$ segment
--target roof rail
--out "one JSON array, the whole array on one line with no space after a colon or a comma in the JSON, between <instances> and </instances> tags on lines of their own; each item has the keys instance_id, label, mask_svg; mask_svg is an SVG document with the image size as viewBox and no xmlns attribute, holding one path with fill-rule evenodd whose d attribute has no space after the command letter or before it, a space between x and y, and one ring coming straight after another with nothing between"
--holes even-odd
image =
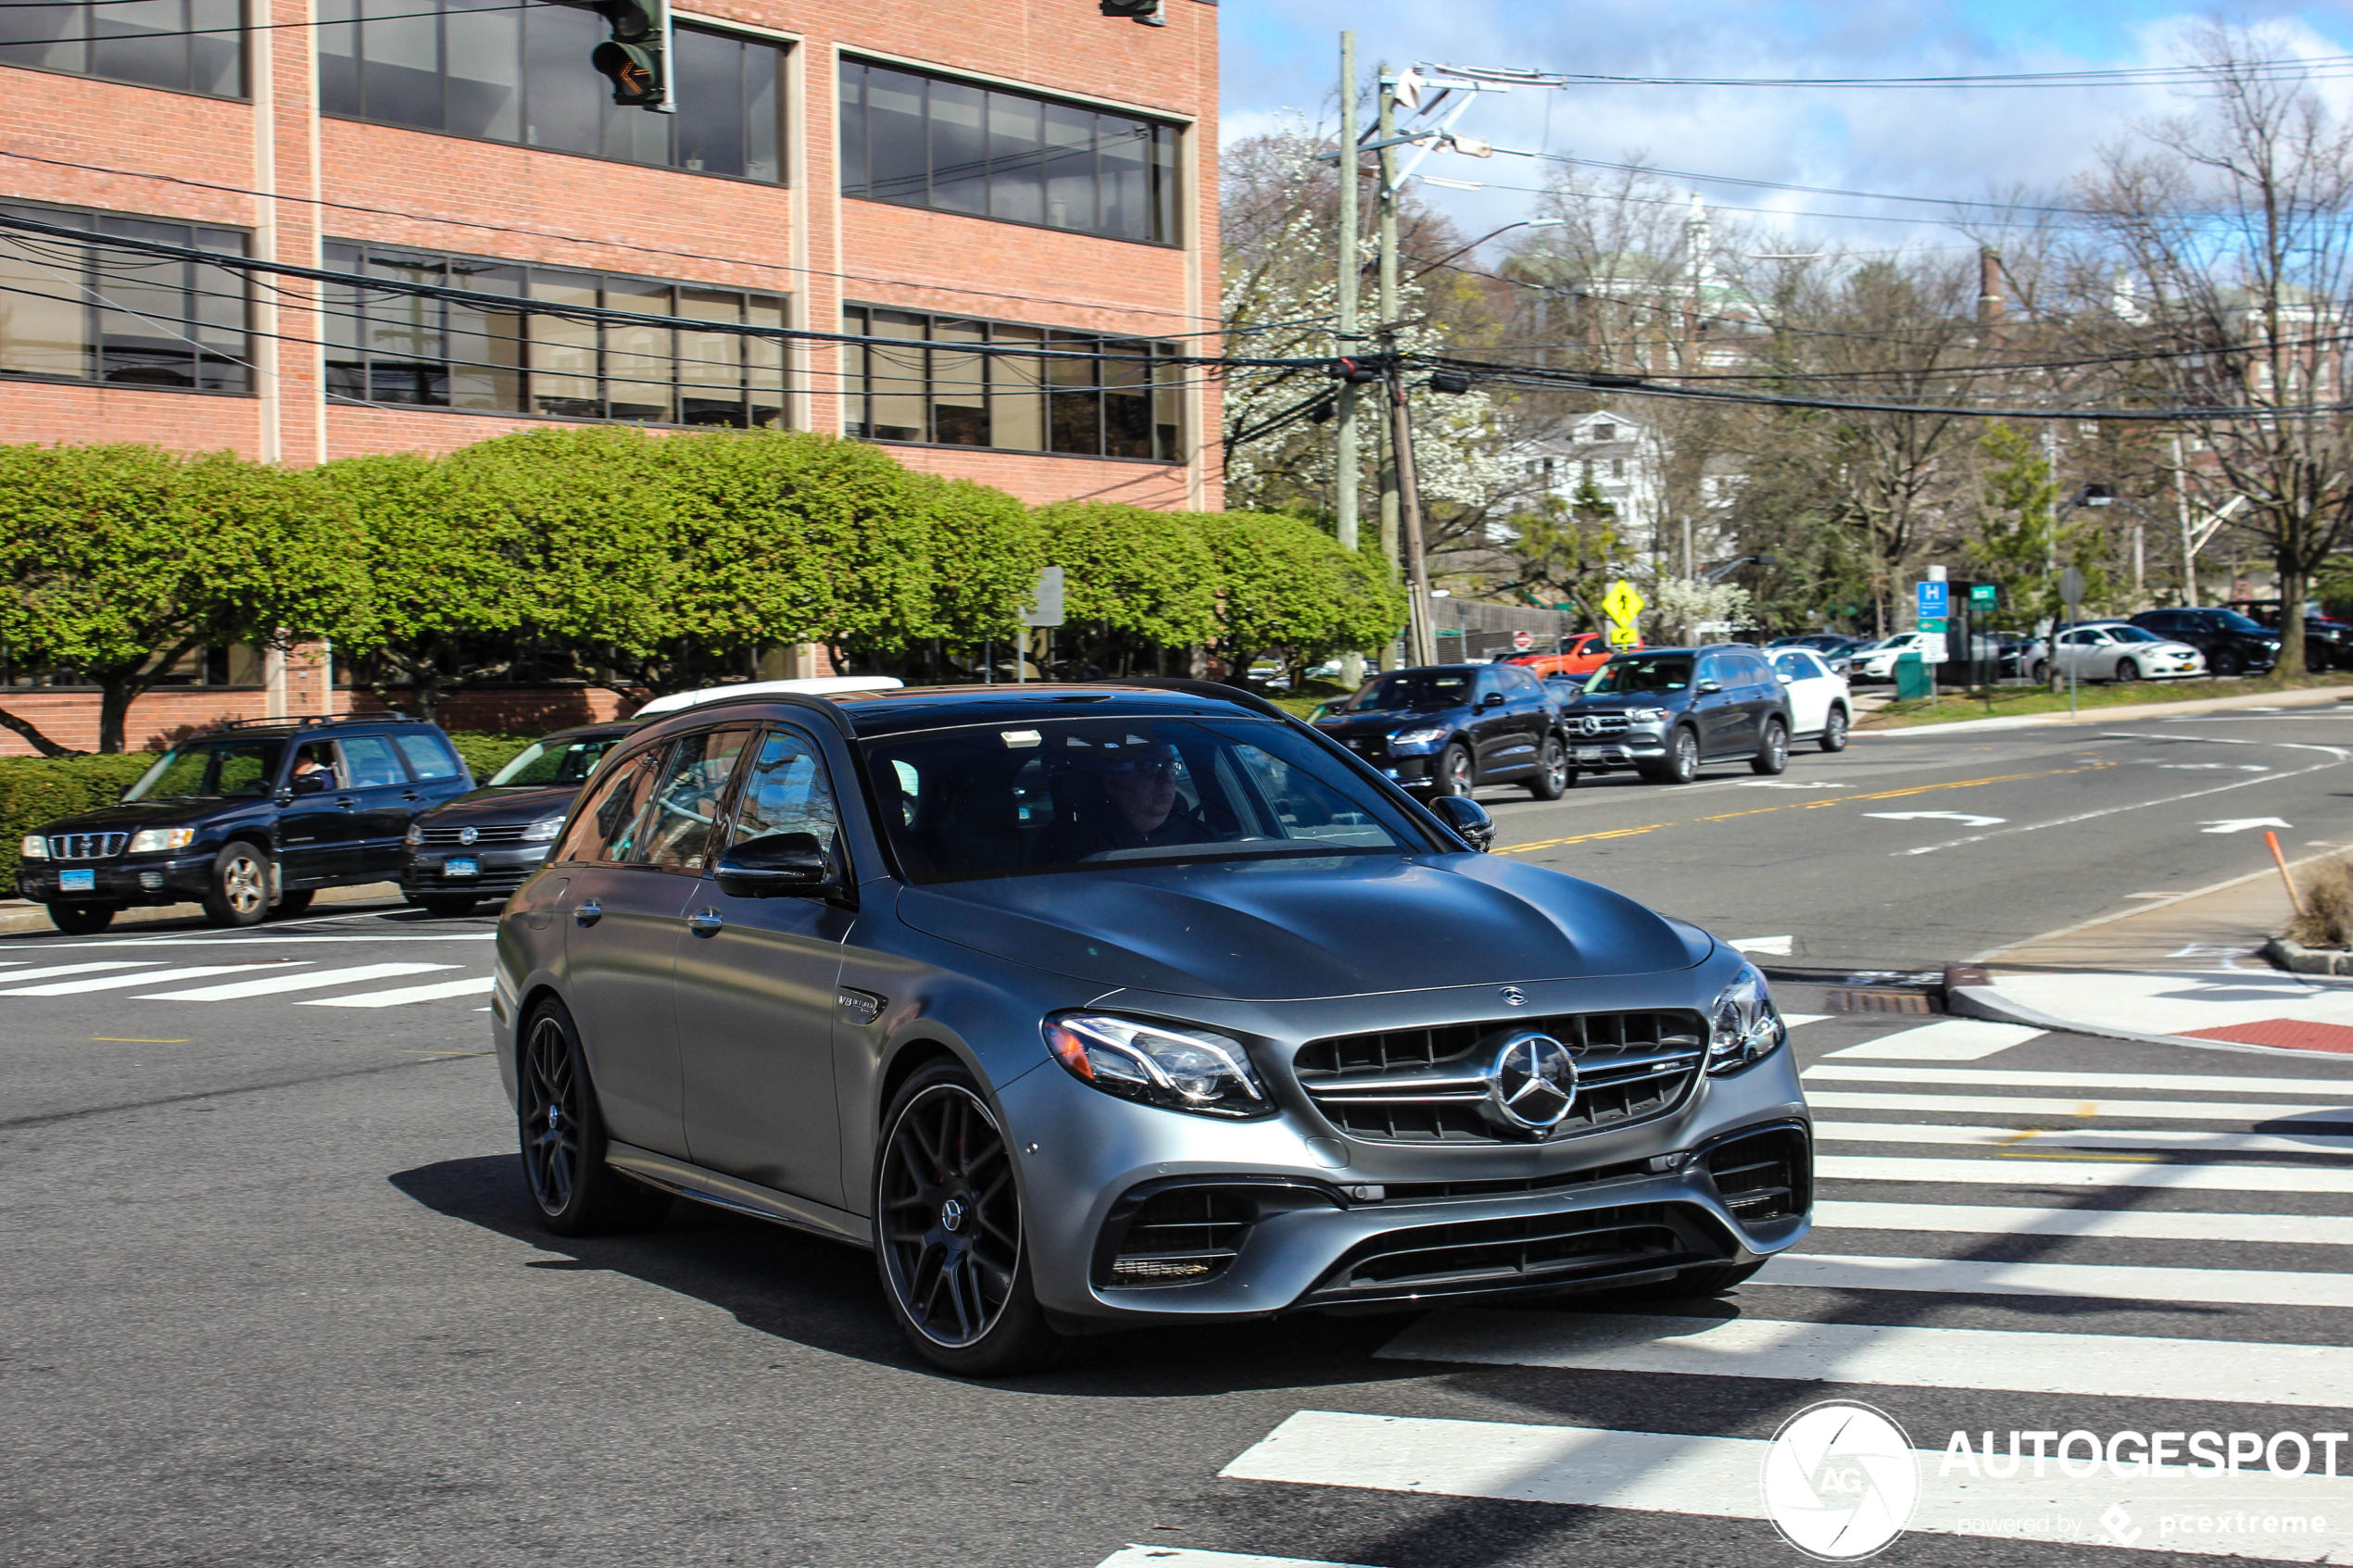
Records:
<instances>
[{"instance_id":1,"label":"roof rail","mask_svg":"<svg viewBox=\"0 0 2353 1568\"><path fill-rule=\"evenodd\" d=\"M709 715L711 709L745 704L784 705L807 709L824 714L834 729L846 740L856 741L856 731L839 707L819 695L798 691L747 692L715 696L693 706L659 714L644 721L644 727L652 727L673 721Z\"/></svg>"},{"instance_id":2,"label":"roof rail","mask_svg":"<svg viewBox=\"0 0 2353 1568\"><path fill-rule=\"evenodd\" d=\"M1283 720L1294 720L1295 716L1258 695L1221 683L1197 679L1164 677L1134 677L1108 684L1172 691L1230 702L1262 715Z\"/></svg>"},{"instance_id":3,"label":"roof rail","mask_svg":"<svg viewBox=\"0 0 2353 1568\"><path fill-rule=\"evenodd\" d=\"M208 726L204 733L267 727L317 728L359 723L424 723L422 719L395 710L381 713L309 716L296 715L224 720Z\"/></svg>"}]
</instances>

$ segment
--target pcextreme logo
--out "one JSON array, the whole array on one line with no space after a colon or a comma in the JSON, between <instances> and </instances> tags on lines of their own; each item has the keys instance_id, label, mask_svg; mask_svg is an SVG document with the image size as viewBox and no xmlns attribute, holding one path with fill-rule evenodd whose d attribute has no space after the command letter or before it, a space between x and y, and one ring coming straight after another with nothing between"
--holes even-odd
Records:
<instances>
[{"instance_id":1,"label":"pcextreme logo","mask_svg":"<svg viewBox=\"0 0 2353 1568\"><path fill-rule=\"evenodd\" d=\"M1790 1546L1807 1556L1830 1563L1856 1562L1880 1552L1902 1533L1912 1516L1920 1485L1917 1461L1906 1435L1892 1418L1867 1404L1832 1400L1812 1405L1784 1422L1767 1449L1762 1480L1768 1516Z\"/></svg>"}]
</instances>

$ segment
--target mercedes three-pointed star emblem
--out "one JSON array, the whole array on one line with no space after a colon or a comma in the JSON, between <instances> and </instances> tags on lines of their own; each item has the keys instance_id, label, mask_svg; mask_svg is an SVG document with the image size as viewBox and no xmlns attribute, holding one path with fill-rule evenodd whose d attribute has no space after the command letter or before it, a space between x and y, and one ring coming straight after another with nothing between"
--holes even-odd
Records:
<instances>
[{"instance_id":1,"label":"mercedes three-pointed star emblem","mask_svg":"<svg viewBox=\"0 0 2353 1568\"><path fill-rule=\"evenodd\" d=\"M1486 1074L1491 1110L1507 1125L1522 1133L1541 1136L1561 1123L1574 1105L1579 1086L1576 1060L1567 1047L1550 1035L1532 1030L1516 1033L1504 1042Z\"/></svg>"}]
</instances>

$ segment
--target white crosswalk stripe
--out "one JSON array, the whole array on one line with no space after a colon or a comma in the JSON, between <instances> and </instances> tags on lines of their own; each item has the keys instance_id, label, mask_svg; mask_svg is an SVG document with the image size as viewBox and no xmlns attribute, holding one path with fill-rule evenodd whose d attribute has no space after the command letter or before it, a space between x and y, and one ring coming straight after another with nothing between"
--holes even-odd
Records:
<instances>
[{"instance_id":1,"label":"white crosswalk stripe","mask_svg":"<svg viewBox=\"0 0 2353 1568\"><path fill-rule=\"evenodd\" d=\"M334 997L308 998L297 1004L302 1006L354 1008L382 1008L459 997L472 997L489 993L495 986L495 976L482 975L414 986Z\"/></svg>"},{"instance_id":2,"label":"white crosswalk stripe","mask_svg":"<svg viewBox=\"0 0 2353 1568\"><path fill-rule=\"evenodd\" d=\"M1239 1554L1186 1548L1130 1545L1101 1562L1097 1568L1350 1568L1350 1565L1306 1559Z\"/></svg>"},{"instance_id":3,"label":"white crosswalk stripe","mask_svg":"<svg viewBox=\"0 0 2353 1568\"><path fill-rule=\"evenodd\" d=\"M252 973L256 966L249 964L229 964L188 967L127 974L120 973L51 982L36 985L0 990L0 997L54 997L135 987L151 984L163 984L228 973ZM130 967L107 964L107 968Z\"/></svg>"},{"instance_id":4,"label":"white crosswalk stripe","mask_svg":"<svg viewBox=\"0 0 2353 1568\"><path fill-rule=\"evenodd\" d=\"M1872 1389L1940 1391L1982 1396L2065 1396L2082 1428L2144 1432L2182 1404L2243 1408L2228 1422L2204 1412L2178 1423L2327 1434L2353 1409L2353 1273L2325 1254L2353 1242L2352 1116L2353 1075L2322 1076L2323 1058L2301 1073L2090 1071L2037 1060L2041 1031L1951 1019L1832 1050L1803 1074L1819 1143L1812 1238L1771 1259L1718 1310L1667 1316L1607 1298L1570 1298L1540 1310L1461 1307L1427 1313L1375 1352L1382 1360L1524 1368L1526 1377L1632 1375L1665 1411L1708 1406L1679 1396L1679 1380L1739 1378L1795 1385L1786 1408L1831 1396L1873 1400ZM1220 1472L1228 1480L1633 1511L1701 1519L1765 1519L1764 1441L1635 1429L1303 1409L1285 1419ZM1943 1432L1910 1428L1921 1493L1909 1528L1923 1533L2285 1561L2353 1561L2353 1440L2333 1438L2326 1474L2316 1445L2309 1474L2248 1461L2218 1483L2177 1466L2100 1486L2060 1474L1944 1472ZM2098 1324L2181 1322L2188 1332L2121 1334L2070 1326L2096 1311ZM1133 1546L1102 1568L1191 1561ZM1584 1380L1565 1409L1590 1408L1596 1386Z\"/></svg>"},{"instance_id":5,"label":"white crosswalk stripe","mask_svg":"<svg viewBox=\"0 0 2353 1568\"><path fill-rule=\"evenodd\" d=\"M451 969L457 965L430 962L389 962L264 977L190 989L144 995L135 999L205 1002L235 1000L303 989L313 989Z\"/></svg>"},{"instance_id":6,"label":"white crosswalk stripe","mask_svg":"<svg viewBox=\"0 0 2353 1568\"><path fill-rule=\"evenodd\" d=\"M0 977L0 985L15 985L27 981L139 968L155 969L163 967L164 960L119 960L115 961L94 961L40 967Z\"/></svg>"},{"instance_id":7,"label":"white crosswalk stripe","mask_svg":"<svg viewBox=\"0 0 2353 1568\"><path fill-rule=\"evenodd\" d=\"M373 983L460 970L463 964L447 961L390 961L322 966L313 958L271 958L182 965L171 958L94 960L25 967L26 960L0 960L0 997L47 998L89 996L104 1005L188 1002L257 1004L283 997L285 1006L327 1006L382 1010L481 997L494 989L494 976L480 974L390 988ZM132 950L156 951L170 946L264 946L265 938L245 937L233 942L176 937L171 943L142 942ZM320 938L269 938L265 946L270 949ZM338 990L346 994L304 997L293 993Z\"/></svg>"}]
</instances>

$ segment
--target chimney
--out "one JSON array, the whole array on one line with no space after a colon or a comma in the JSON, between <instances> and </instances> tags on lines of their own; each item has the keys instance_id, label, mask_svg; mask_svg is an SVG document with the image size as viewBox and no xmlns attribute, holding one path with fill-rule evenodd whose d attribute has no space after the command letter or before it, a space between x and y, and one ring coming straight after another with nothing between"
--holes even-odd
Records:
<instances>
[{"instance_id":1,"label":"chimney","mask_svg":"<svg viewBox=\"0 0 2353 1568\"><path fill-rule=\"evenodd\" d=\"M1985 340L1990 341L1998 334L2004 320L2005 301L2002 290L2002 263L1998 251L1990 246L1982 246L1980 253L1980 290L1976 309L1976 321L1982 330Z\"/></svg>"}]
</instances>

